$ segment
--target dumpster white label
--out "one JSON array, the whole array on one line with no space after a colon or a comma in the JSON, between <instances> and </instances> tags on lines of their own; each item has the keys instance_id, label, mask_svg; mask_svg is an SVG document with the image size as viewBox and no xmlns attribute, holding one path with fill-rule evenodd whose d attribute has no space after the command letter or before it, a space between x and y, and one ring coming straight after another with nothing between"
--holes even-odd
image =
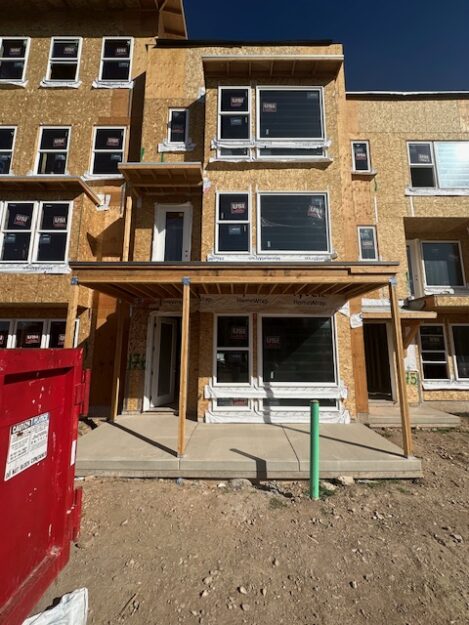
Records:
<instances>
[{"instance_id":1,"label":"dumpster white label","mask_svg":"<svg viewBox=\"0 0 469 625\"><path fill-rule=\"evenodd\" d=\"M50 413L44 413L17 424L11 426L10 431L9 447L5 472L5 482L43 459L47 456L48 437Z\"/></svg>"}]
</instances>

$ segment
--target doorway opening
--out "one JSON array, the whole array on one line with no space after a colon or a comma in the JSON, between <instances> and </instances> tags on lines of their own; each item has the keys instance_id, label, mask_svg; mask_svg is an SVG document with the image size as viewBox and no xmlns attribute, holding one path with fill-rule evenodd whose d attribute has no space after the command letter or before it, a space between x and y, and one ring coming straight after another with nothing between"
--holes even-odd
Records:
<instances>
[{"instance_id":1,"label":"doorway opening","mask_svg":"<svg viewBox=\"0 0 469 625\"><path fill-rule=\"evenodd\" d=\"M150 374L149 387L149 410L163 407L176 410L178 404L177 400L179 393L180 353L181 329L181 318L176 316L155 316L153 320L151 342Z\"/></svg>"},{"instance_id":2,"label":"doorway opening","mask_svg":"<svg viewBox=\"0 0 469 625\"><path fill-rule=\"evenodd\" d=\"M382 400L393 401L393 393L387 323L365 323L363 327L364 333L367 384L368 390L368 396L370 400Z\"/></svg>"}]
</instances>

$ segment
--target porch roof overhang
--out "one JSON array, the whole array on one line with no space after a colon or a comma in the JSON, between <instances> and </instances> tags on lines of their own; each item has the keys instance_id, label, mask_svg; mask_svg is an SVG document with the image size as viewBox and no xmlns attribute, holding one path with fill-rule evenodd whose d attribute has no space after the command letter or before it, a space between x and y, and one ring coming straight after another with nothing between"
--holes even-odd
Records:
<instances>
[{"instance_id":1,"label":"porch roof overhang","mask_svg":"<svg viewBox=\"0 0 469 625\"><path fill-rule=\"evenodd\" d=\"M368 264L359 262L275 263L261 262L237 263L180 262L176 263L160 262L75 262L70 265L79 284L128 302L182 297L184 283L189 282L193 295L293 295L338 296L345 301L387 285L395 276L398 263L394 262Z\"/></svg>"},{"instance_id":2,"label":"porch roof overhang","mask_svg":"<svg viewBox=\"0 0 469 625\"><path fill-rule=\"evenodd\" d=\"M99 197L95 192L83 178L79 176L61 175L33 175L25 176L5 175L0 177L0 191L5 192L21 192L25 191L30 192L52 192L56 191L63 192L83 192L96 206L100 206L102 203Z\"/></svg>"},{"instance_id":3,"label":"porch roof overhang","mask_svg":"<svg viewBox=\"0 0 469 625\"><path fill-rule=\"evenodd\" d=\"M127 162L119 164L119 169L123 175L127 183L131 185L138 194L145 194L160 193L166 191L170 193L175 191L188 190L195 190L202 187L203 181L203 171L201 162L181 162L173 163L165 162L135 163Z\"/></svg>"},{"instance_id":4,"label":"porch roof overhang","mask_svg":"<svg viewBox=\"0 0 469 625\"><path fill-rule=\"evenodd\" d=\"M415 321L433 319L437 318L437 313L432 311L427 311L404 309L400 309L400 316L401 320L406 320ZM368 320L379 320L383 319L386 320L391 319L391 310L378 311L363 310L362 315L363 319Z\"/></svg>"},{"instance_id":5,"label":"porch roof overhang","mask_svg":"<svg viewBox=\"0 0 469 625\"><path fill-rule=\"evenodd\" d=\"M239 54L218 54L202 56L204 72L207 77L275 77L308 78L312 76L331 75L337 74L344 60L343 55L333 54L314 54L310 55L288 54L276 54L272 55L266 54L251 55Z\"/></svg>"},{"instance_id":6,"label":"porch roof overhang","mask_svg":"<svg viewBox=\"0 0 469 625\"><path fill-rule=\"evenodd\" d=\"M420 312L425 311L434 311L436 317L436 313L462 313L469 314L469 291L465 294L434 294L425 296L411 301L409 304L413 309Z\"/></svg>"}]
</instances>

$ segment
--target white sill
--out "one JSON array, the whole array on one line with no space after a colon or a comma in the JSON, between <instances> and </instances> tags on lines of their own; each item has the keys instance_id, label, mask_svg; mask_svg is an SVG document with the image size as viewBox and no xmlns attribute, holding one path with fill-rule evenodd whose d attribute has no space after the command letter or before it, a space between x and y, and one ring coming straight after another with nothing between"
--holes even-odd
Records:
<instances>
[{"instance_id":1,"label":"white sill","mask_svg":"<svg viewBox=\"0 0 469 625\"><path fill-rule=\"evenodd\" d=\"M40 87L45 88L61 88L66 89L68 88L75 89L80 87L83 82L78 80L74 81L69 81L65 80L61 81L59 80L55 80L43 79L40 83Z\"/></svg>"},{"instance_id":2,"label":"white sill","mask_svg":"<svg viewBox=\"0 0 469 625\"><path fill-rule=\"evenodd\" d=\"M24 88L27 86L28 82L27 80L19 80L1 79L0 82L0 87L4 85L7 86L12 86Z\"/></svg>"},{"instance_id":3,"label":"white sill","mask_svg":"<svg viewBox=\"0 0 469 625\"><path fill-rule=\"evenodd\" d=\"M334 253L330 252L294 252L288 253L262 252L256 253L228 252L224 253L220 252L207 255L207 262L285 262L292 262L296 261L303 262L324 262L329 261L334 257Z\"/></svg>"},{"instance_id":4,"label":"white sill","mask_svg":"<svg viewBox=\"0 0 469 625\"><path fill-rule=\"evenodd\" d=\"M108 179L109 180L123 180L124 176L121 174L94 174L87 172L83 175L83 179L87 181L104 181Z\"/></svg>"},{"instance_id":5,"label":"white sill","mask_svg":"<svg viewBox=\"0 0 469 625\"><path fill-rule=\"evenodd\" d=\"M286 157L278 156L280 157L270 156L253 158L246 156L218 156L216 157L210 157L209 162L229 162L236 163L240 162L253 163L263 163L267 162L284 163L308 163L312 164L317 163L324 163L329 164L333 162L333 159L328 157L306 157L302 156L292 157Z\"/></svg>"},{"instance_id":6,"label":"white sill","mask_svg":"<svg viewBox=\"0 0 469 625\"><path fill-rule=\"evenodd\" d=\"M377 174L377 170L371 169L373 170L362 170L364 171L357 170L353 170L352 168L351 174L355 176L367 176L371 177L376 175Z\"/></svg>"},{"instance_id":7,"label":"white sill","mask_svg":"<svg viewBox=\"0 0 469 625\"><path fill-rule=\"evenodd\" d=\"M469 391L469 378L467 381L461 380L423 380L422 385L423 389L427 391L447 390L458 391Z\"/></svg>"},{"instance_id":8,"label":"white sill","mask_svg":"<svg viewBox=\"0 0 469 625\"><path fill-rule=\"evenodd\" d=\"M184 152L190 152L195 148L195 144L189 141L188 143L174 143L166 142L158 144L158 153L173 152L179 153Z\"/></svg>"},{"instance_id":9,"label":"white sill","mask_svg":"<svg viewBox=\"0 0 469 625\"><path fill-rule=\"evenodd\" d=\"M405 196L469 196L469 188L451 188L445 189L420 187L422 188L407 187L405 191Z\"/></svg>"},{"instance_id":10,"label":"white sill","mask_svg":"<svg viewBox=\"0 0 469 625\"><path fill-rule=\"evenodd\" d=\"M40 262L26 263L20 263L12 261L0 261L0 273L13 273L36 274L65 274L70 273L69 265L64 261L45 263Z\"/></svg>"},{"instance_id":11,"label":"white sill","mask_svg":"<svg viewBox=\"0 0 469 625\"><path fill-rule=\"evenodd\" d=\"M440 286L430 287L426 286L424 290L424 296L434 295L436 296L440 295L465 296L469 295L469 289L465 286Z\"/></svg>"},{"instance_id":12,"label":"white sill","mask_svg":"<svg viewBox=\"0 0 469 625\"><path fill-rule=\"evenodd\" d=\"M130 80L126 81L101 80L97 79L92 82L92 87L98 89L132 89L134 85L134 81Z\"/></svg>"}]
</instances>

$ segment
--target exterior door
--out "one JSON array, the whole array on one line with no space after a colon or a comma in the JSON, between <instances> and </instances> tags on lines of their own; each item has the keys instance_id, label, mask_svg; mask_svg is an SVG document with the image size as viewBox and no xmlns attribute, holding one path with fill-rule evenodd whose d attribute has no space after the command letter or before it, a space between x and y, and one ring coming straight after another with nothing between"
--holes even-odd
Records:
<instances>
[{"instance_id":1,"label":"exterior door","mask_svg":"<svg viewBox=\"0 0 469 625\"><path fill-rule=\"evenodd\" d=\"M392 388L390 364L387 334L387 327L385 323L364 323L364 333L367 381L369 399L376 399L392 400Z\"/></svg>"},{"instance_id":2,"label":"exterior door","mask_svg":"<svg viewBox=\"0 0 469 625\"><path fill-rule=\"evenodd\" d=\"M182 205L156 205L155 226L152 260L169 262L180 261L189 261L191 256L192 205L188 204Z\"/></svg>"},{"instance_id":3,"label":"exterior door","mask_svg":"<svg viewBox=\"0 0 469 625\"><path fill-rule=\"evenodd\" d=\"M153 352L151 378L151 388L150 403L151 407L156 407L171 404L175 398L177 359L177 341L178 323L176 319L157 317L155 321L153 337Z\"/></svg>"}]
</instances>

